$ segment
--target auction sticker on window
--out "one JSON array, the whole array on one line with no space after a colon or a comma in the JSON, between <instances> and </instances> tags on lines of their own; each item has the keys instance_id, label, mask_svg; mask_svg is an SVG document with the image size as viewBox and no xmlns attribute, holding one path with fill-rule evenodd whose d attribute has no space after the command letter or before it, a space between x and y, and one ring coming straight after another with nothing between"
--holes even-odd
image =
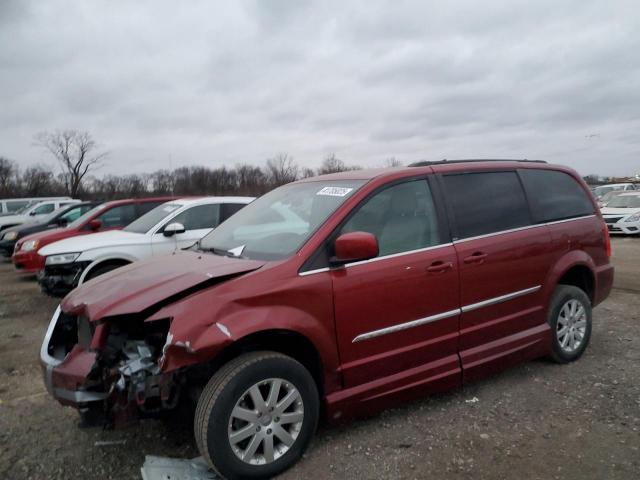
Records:
<instances>
[{"instance_id":1,"label":"auction sticker on window","mask_svg":"<svg viewBox=\"0 0 640 480\"><path fill-rule=\"evenodd\" d=\"M318 191L316 195L343 197L345 196L353 190L353 188L337 187L324 187L319 191Z\"/></svg>"}]
</instances>

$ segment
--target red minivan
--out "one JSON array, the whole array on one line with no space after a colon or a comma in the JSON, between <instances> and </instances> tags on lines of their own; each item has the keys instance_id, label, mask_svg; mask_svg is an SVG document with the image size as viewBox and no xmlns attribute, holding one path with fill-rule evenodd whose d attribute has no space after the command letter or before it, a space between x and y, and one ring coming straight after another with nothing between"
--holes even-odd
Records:
<instances>
[{"instance_id":1,"label":"red minivan","mask_svg":"<svg viewBox=\"0 0 640 480\"><path fill-rule=\"evenodd\" d=\"M536 161L452 161L418 164L407 168L348 172L307 179L280 187L249 204L186 252L136 263L87 282L67 296L54 314L42 346L41 357L47 388L60 403L77 407L86 419L106 414L102 421L118 424L176 406L182 400L198 398L193 430L201 453L216 471L226 478L271 477L292 465L308 447L320 415L333 422L367 414L401 401L453 388L541 355L563 364L580 358L590 339L593 308L608 296L613 280L608 232L587 186L573 170Z\"/></svg>"},{"instance_id":2,"label":"red minivan","mask_svg":"<svg viewBox=\"0 0 640 480\"><path fill-rule=\"evenodd\" d=\"M16 271L27 274L37 273L44 269L46 258L38 254L38 250L47 245L57 241L75 236L122 228L160 204L174 199L176 197L155 197L149 198L118 200L103 203L83 215L65 227L36 233L24 237L17 242L12 258Z\"/></svg>"}]
</instances>

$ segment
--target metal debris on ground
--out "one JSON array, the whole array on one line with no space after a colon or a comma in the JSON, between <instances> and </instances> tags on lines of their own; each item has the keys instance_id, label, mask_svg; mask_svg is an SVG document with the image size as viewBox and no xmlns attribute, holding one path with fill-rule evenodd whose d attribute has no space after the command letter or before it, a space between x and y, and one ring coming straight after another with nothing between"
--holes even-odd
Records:
<instances>
[{"instance_id":1,"label":"metal debris on ground","mask_svg":"<svg viewBox=\"0 0 640 480\"><path fill-rule=\"evenodd\" d=\"M124 440L103 441L96 441L94 444L95 447L107 446L116 445L122 445L126 444L126 439L122 439Z\"/></svg>"},{"instance_id":2,"label":"metal debris on ground","mask_svg":"<svg viewBox=\"0 0 640 480\"><path fill-rule=\"evenodd\" d=\"M147 455L141 470L142 480L216 480L220 479L209 467L203 457L199 457L189 460Z\"/></svg>"}]
</instances>

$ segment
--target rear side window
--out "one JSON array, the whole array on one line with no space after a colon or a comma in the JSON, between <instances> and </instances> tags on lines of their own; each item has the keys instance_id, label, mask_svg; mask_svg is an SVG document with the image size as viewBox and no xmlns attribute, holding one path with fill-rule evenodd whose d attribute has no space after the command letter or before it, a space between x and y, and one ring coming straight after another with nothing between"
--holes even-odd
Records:
<instances>
[{"instance_id":1,"label":"rear side window","mask_svg":"<svg viewBox=\"0 0 640 480\"><path fill-rule=\"evenodd\" d=\"M572 218L593 214L595 209L586 192L574 178L563 172L548 170L523 169L519 171L521 177L530 202L533 216L536 223L546 222Z\"/></svg>"},{"instance_id":2,"label":"rear side window","mask_svg":"<svg viewBox=\"0 0 640 480\"><path fill-rule=\"evenodd\" d=\"M531 225L530 213L523 190L516 172L478 172L443 176L447 196L452 208L457 228L457 237L460 239L483 235Z\"/></svg>"},{"instance_id":3,"label":"rear side window","mask_svg":"<svg viewBox=\"0 0 640 480\"><path fill-rule=\"evenodd\" d=\"M96 218L102 222L102 228L122 227L129 224L134 220L136 213L135 204L128 204L126 205L117 206L108 210Z\"/></svg>"},{"instance_id":4,"label":"rear side window","mask_svg":"<svg viewBox=\"0 0 640 480\"><path fill-rule=\"evenodd\" d=\"M29 204L29 201L9 201L5 203L7 213L8 212L15 212L25 207Z\"/></svg>"},{"instance_id":5,"label":"rear side window","mask_svg":"<svg viewBox=\"0 0 640 480\"><path fill-rule=\"evenodd\" d=\"M225 204L221 204L221 217L220 221L222 222L224 221L247 205L245 204L223 203Z\"/></svg>"}]
</instances>

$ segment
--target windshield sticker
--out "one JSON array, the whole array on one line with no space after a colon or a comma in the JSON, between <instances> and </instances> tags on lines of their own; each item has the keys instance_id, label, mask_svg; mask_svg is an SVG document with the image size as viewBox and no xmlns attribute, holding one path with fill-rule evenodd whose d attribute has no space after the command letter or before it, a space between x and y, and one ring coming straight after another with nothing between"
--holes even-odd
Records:
<instances>
[{"instance_id":1,"label":"windshield sticker","mask_svg":"<svg viewBox=\"0 0 640 480\"><path fill-rule=\"evenodd\" d=\"M318 191L316 195L332 196L339 197L344 197L353 190L353 188L335 187L325 187Z\"/></svg>"},{"instance_id":2,"label":"windshield sticker","mask_svg":"<svg viewBox=\"0 0 640 480\"><path fill-rule=\"evenodd\" d=\"M180 207L176 205L168 205L163 208L163 211L170 213L174 211Z\"/></svg>"}]
</instances>

